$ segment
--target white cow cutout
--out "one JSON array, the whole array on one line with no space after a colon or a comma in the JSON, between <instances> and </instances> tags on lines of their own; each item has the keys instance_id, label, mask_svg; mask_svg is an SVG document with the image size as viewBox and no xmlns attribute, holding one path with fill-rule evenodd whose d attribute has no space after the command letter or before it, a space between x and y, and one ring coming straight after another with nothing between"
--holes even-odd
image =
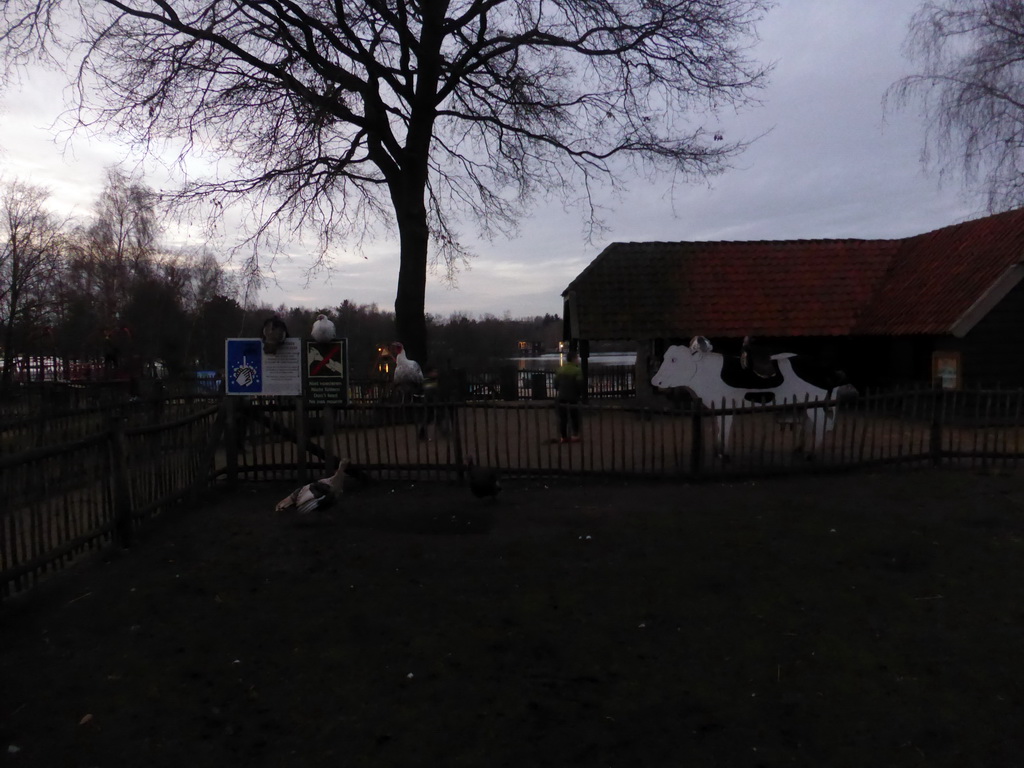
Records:
<instances>
[{"instance_id":1,"label":"white cow cutout","mask_svg":"<svg viewBox=\"0 0 1024 768\"><path fill-rule=\"evenodd\" d=\"M768 376L762 376L741 366L739 357L701 351L711 345L698 343L702 337L695 337L689 347L673 345L666 350L661 366L652 379L652 385L659 389L683 388L704 405L713 409L724 402L726 408L757 404L808 404L802 417L804 437L813 428L815 451L819 448L825 433L834 429L834 407L814 407L812 403L828 401L834 396L844 396L856 392L850 385L842 383L841 374L828 372L812 363L808 366L815 369L817 384L806 380L794 372L794 361L805 360L793 352L770 355L775 370ZM717 418L716 451L726 457L733 415L725 411Z\"/></svg>"}]
</instances>

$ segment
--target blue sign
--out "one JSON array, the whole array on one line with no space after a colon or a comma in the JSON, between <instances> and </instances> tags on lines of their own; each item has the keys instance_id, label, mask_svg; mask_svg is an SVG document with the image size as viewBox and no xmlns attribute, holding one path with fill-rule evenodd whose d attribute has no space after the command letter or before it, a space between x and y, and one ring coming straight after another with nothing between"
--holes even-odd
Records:
<instances>
[{"instance_id":1,"label":"blue sign","mask_svg":"<svg viewBox=\"0 0 1024 768\"><path fill-rule=\"evenodd\" d=\"M263 393L263 353L260 339L226 339L226 393L238 395L256 395Z\"/></svg>"},{"instance_id":2,"label":"blue sign","mask_svg":"<svg viewBox=\"0 0 1024 768\"><path fill-rule=\"evenodd\" d=\"M302 350L299 338L287 338L272 351L264 351L261 339L249 338L238 338L225 340L225 351L226 395L281 395L296 396L302 394Z\"/></svg>"}]
</instances>

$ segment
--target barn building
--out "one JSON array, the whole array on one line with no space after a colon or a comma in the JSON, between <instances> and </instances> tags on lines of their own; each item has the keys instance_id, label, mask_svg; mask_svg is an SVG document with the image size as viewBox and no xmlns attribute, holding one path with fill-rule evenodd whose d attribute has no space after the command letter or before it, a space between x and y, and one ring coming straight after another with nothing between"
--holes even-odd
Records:
<instances>
[{"instance_id":1,"label":"barn building","mask_svg":"<svg viewBox=\"0 0 1024 768\"><path fill-rule=\"evenodd\" d=\"M1024 208L977 219L908 238L883 240L838 239L734 242L638 242L609 244L563 291L565 337L578 345L585 360L592 341L614 341L636 345L638 394L642 396L666 346L700 335L710 338L716 351L737 353L747 334L778 350L814 354L824 362L842 368L858 387L884 387L929 383L948 388L1024 384Z\"/></svg>"}]
</instances>

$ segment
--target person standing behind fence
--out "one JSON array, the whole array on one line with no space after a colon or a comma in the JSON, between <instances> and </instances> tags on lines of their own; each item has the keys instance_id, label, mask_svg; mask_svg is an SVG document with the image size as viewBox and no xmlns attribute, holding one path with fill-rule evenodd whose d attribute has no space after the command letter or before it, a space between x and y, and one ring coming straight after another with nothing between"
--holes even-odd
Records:
<instances>
[{"instance_id":1,"label":"person standing behind fence","mask_svg":"<svg viewBox=\"0 0 1024 768\"><path fill-rule=\"evenodd\" d=\"M429 440L428 426L433 423L446 434L445 422L439 416L440 383L438 368L428 365L422 386L423 404L422 418L418 431L418 437L422 440Z\"/></svg>"},{"instance_id":2,"label":"person standing behind fence","mask_svg":"<svg viewBox=\"0 0 1024 768\"><path fill-rule=\"evenodd\" d=\"M582 370L579 364L579 355L574 352L569 352L565 363L559 367L555 375L556 397L556 405L558 417L560 439L560 443L577 442L581 441L581 413L579 405L583 392L583 379Z\"/></svg>"}]
</instances>

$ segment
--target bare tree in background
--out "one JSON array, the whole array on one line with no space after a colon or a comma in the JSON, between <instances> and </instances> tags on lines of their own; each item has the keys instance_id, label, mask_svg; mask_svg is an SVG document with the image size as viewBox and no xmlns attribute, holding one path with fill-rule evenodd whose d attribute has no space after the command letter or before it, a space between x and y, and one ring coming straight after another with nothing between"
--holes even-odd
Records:
<instances>
[{"instance_id":1,"label":"bare tree in background","mask_svg":"<svg viewBox=\"0 0 1024 768\"><path fill-rule=\"evenodd\" d=\"M117 168L108 168L103 190L95 204L95 217L84 233L84 244L96 277L96 294L104 320L112 328L120 326L120 314L131 290L133 281L141 277L149 268L156 249L158 228L156 218L156 195L149 187Z\"/></svg>"},{"instance_id":2,"label":"bare tree in background","mask_svg":"<svg viewBox=\"0 0 1024 768\"><path fill-rule=\"evenodd\" d=\"M0 40L9 65L41 56L61 65L75 60L80 124L112 129L135 144L159 151L164 140L179 142L182 159L194 154L230 164L218 178L187 184L175 195L178 203L203 201L218 210L241 198L249 204L254 224L252 272L261 271L254 247L275 235L314 232L324 257L338 235L357 242L375 233L375 221L397 231L401 256L395 307L398 335L415 357L426 354L425 284L432 263L453 275L467 255L455 226L461 221L473 222L484 237L510 233L536 195L555 192L594 215L593 185L660 170L688 180L719 173L744 144L713 140L720 108L748 103L753 89L762 86L766 70L749 59L746 48L771 0L219 0L7 0L0 13Z\"/></svg>"},{"instance_id":3,"label":"bare tree in background","mask_svg":"<svg viewBox=\"0 0 1024 768\"><path fill-rule=\"evenodd\" d=\"M998 211L1024 204L1024 0L946 0L923 3L911 20L905 47L908 54L920 67L920 71L893 84L886 98L901 106L920 104L930 124L923 157L927 163L935 163L943 173L956 172L970 186L980 186L987 194L989 210Z\"/></svg>"},{"instance_id":4,"label":"bare tree in background","mask_svg":"<svg viewBox=\"0 0 1024 768\"><path fill-rule=\"evenodd\" d=\"M109 168L106 173L104 188L94 204L94 217L71 232L67 258L59 289L63 314L77 319L69 328L66 323L62 341L68 353L88 354L87 350L101 350L114 369L132 346L132 330L124 315L126 306L132 301L135 288L152 275L157 246L156 196L149 187L117 168Z\"/></svg>"},{"instance_id":5,"label":"bare tree in background","mask_svg":"<svg viewBox=\"0 0 1024 768\"><path fill-rule=\"evenodd\" d=\"M182 360L194 358L193 349L202 346L202 336L208 331L200 325L204 307L216 299L234 299L239 293L236 281L225 270L214 254L204 248L180 250L176 253L166 253L159 260L156 271L162 283L175 295L187 320L177 329L182 345ZM153 317L155 321L160 322L160 317Z\"/></svg>"},{"instance_id":6,"label":"bare tree in background","mask_svg":"<svg viewBox=\"0 0 1024 768\"><path fill-rule=\"evenodd\" d=\"M49 194L45 189L18 181L6 183L0 191L0 320L3 332L3 368L0 380L0 393L6 394L10 387L16 350L25 335L48 325L44 319L53 302L52 291L58 269L63 240L62 227L44 206Z\"/></svg>"}]
</instances>

